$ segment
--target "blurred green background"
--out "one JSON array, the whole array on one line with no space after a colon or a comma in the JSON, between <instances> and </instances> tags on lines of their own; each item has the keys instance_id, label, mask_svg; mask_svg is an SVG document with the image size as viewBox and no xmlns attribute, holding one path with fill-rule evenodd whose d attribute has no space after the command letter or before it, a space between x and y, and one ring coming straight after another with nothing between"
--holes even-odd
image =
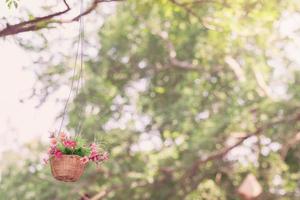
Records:
<instances>
[{"instance_id":1,"label":"blurred green background","mask_svg":"<svg viewBox=\"0 0 300 200\"><path fill-rule=\"evenodd\" d=\"M90 165L79 182L71 184L59 183L52 178L49 167L40 165L40 158L47 148L43 142L33 140L27 146L29 156L25 158L13 152L5 152L2 159L10 162L1 162L2 172L0 190L0 199L7 200L50 200L73 199L152 200L237 200L242 198L236 192L247 174L253 174L263 189L259 199L268 200L295 200L300 198L300 92L299 42L300 38L299 14L300 2L296 0L131 0L116 4L114 13L106 17L102 25L94 28L98 39L91 41L87 33L84 43L97 46L96 56L85 55L83 87L72 101L68 115L68 130L73 131L82 120L82 134L91 142L96 136L110 153L110 160L99 167ZM69 85L72 68L70 64L74 58L70 56L55 64L49 64L38 71L38 80L43 86L41 90L47 88L57 88L64 83ZM22 45L29 51L41 51L48 52L47 48L41 50L28 45ZM17 164L13 160L23 160L23 164Z\"/></svg>"}]
</instances>

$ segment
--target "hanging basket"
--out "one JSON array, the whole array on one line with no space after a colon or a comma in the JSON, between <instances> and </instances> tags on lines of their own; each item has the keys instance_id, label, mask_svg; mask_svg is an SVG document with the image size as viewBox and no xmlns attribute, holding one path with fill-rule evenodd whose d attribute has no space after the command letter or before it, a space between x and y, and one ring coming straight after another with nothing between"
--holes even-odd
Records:
<instances>
[{"instance_id":1,"label":"hanging basket","mask_svg":"<svg viewBox=\"0 0 300 200\"><path fill-rule=\"evenodd\" d=\"M63 155L59 158L53 157L50 160L51 171L54 178L60 181L69 182L74 182L78 180L84 172L85 166L80 160L81 157L77 155Z\"/></svg>"}]
</instances>

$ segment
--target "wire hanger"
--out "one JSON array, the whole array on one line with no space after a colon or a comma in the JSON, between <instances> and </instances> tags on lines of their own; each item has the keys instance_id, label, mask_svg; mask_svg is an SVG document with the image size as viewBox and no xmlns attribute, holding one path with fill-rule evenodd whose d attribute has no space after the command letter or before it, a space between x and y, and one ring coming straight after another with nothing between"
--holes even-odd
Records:
<instances>
[{"instance_id":1,"label":"wire hanger","mask_svg":"<svg viewBox=\"0 0 300 200\"><path fill-rule=\"evenodd\" d=\"M84 20L82 15L79 20L78 38L77 42L76 53L75 57L74 66L72 74L72 78L71 82L70 89L64 108L62 116L62 119L59 128L58 134L61 133L65 118L66 114L67 114L68 108L70 102L71 96L73 92L75 86L75 95L77 96L79 92L79 88L82 87L83 83L83 70L84 42ZM75 130L75 134L81 134L82 122L82 116L80 116L80 119L77 127ZM78 61L78 56L80 60L79 72L79 76L77 82L78 83L75 83L76 73L78 70L78 65L77 67ZM81 16L83 12L83 0L81 0L80 3L80 14Z\"/></svg>"}]
</instances>

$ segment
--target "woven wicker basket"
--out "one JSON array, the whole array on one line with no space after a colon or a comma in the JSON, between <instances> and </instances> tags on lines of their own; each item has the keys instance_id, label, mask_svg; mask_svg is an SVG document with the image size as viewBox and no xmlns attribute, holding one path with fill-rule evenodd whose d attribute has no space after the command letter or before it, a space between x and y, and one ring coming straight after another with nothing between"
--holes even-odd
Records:
<instances>
[{"instance_id":1,"label":"woven wicker basket","mask_svg":"<svg viewBox=\"0 0 300 200\"><path fill-rule=\"evenodd\" d=\"M85 167L85 165L81 163L80 158L82 157L75 155L62 155L62 157L61 158L57 158L53 157L50 159L51 171L54 178L60 181L69 182L74 182L78 180L80 178L84 171Z\"/></svg>"}]
</instances>

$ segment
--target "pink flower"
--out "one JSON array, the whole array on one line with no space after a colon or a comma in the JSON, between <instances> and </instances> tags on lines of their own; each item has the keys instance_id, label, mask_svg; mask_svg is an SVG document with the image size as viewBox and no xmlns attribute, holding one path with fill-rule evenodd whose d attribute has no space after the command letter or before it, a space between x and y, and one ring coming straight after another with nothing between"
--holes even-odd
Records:
<instances>
[{"instance_id":1,"label":"pink flower","mask_svg":"<svg viewBox=\"0 0 300 200\"><path fill-rule=\"evenodd\" d=\"M67 148L75 148L76 146L76 142L71 140L65 140L67 141L63 141L63 145Z\"/></svg>"},{"instance_id":2,"label":"pink flower","mask_svg":"<svg viewBox=\"0 0 300 200\"><path fill-rule=\"evenodd\" d=\"M60 136L61 141L62 141L66 140L67 136L68 135L63 132L62 133L61 131Z\"/></svg>"},{"instance_id":3,"label":"pink flower","mask_svg":"<svg viewBox=\"0 0 300 200\"><path fill-rule=\"evenodd\" d=\"M48 164L49 158L49 156L47 155L43 157L42 160L42 161L44 165Z\"/></svg>"},{"instance_id":4,"label":"pink flower","mask_svg":"<svg viewBox=\"0 0 300 200\"><path fill-rule=\"evenodd\" d=\"M108 160L109 158L109 153L108 152L104 152L102 155L102 159L104 160Z\"/></svg>"},{"instance_id":5,"label":"pink flower","mask_svg":"<svg viewBox=\"0 0 300 200\"><path fill-rule=\"evenodd\" d=\"M98 152L96 151L91 151L90 157L93 157L98 155Z\"/></svg>"},{"instance_id":6,"label":"pink flower","mask_svg":"<svg viewBox=\"0 0 300 200\"><path fill-rule=\"evenodd\" d=\"M48 154L50 155L54 155L57 150L56 146L50 146L50 148L48 150Z\"/></svg>"},{"instance_id":7,"label":"pink flower","mask_svg":"<svg viewBox=\"0 0 300 200\"><path fill-rule=\"evenodd\" d=\"M97 144L93 143L89 145L91 146L90 147L92 151L97 151L97 147L98 149Z\"/></svg>"},{"instance_id":8,"label":"pink flower","mask_svg":"<svg viewBox=\"0 0 300 200\"><path fill-rule=\"evenodd\" d=\"M96 151L92 151L89 157L89 159L93 161L94 162L101 162L109 159L109 156L107 152L105 152L101 154L100 154Z\"/></svg>"},{"instance_id":9,"label":"pink flower","mask_svg":"<svg viewBox=\"0 0 300 200\"><path fill-rule=\"evenodd\" d=\"M89 158L86 156L81 158L80 159L81 163L84 165L88 163L89 162Z\"/></svg>"},{"instance_id":10,"label":"pink flower","mask_svg":"<svg viewBox=\"0 0 300 200\"><path fill-rule=\"evenodd\" d=\"M50 140L50 144L53 146L55 146L57 143L57 139L54 137L53 136Z\"/></svg>"},{"instance_id":11,"label":"pink flower","mask_svg":"<svg viewBox=\"0 0 300 200\"><path fill-rule=\"evenodd\" d=\"M97 144L95 143L91 143L90 146L92 148L96 148L97 146Z\"/></svg>"},{"instance_id":12,"label":"pink flower","mask_svg":"<svg viewBox=\"0 0 300 200\"><path fill-rule=\"evenodd\" d=\"M92 150L90 154L89 159L96 162L99 158L99 155L97 151L93 149Z\"/></svg>"},{"instance_id":13,"label":"pink flower","mask_svg":"<svg viewBox=\"0 0 300 200\"><path fill-rule=\"evenodd\" d=\"M54 155L56 158L61 158L62 156L62 152L60 150L56 150L56 153L55 151Z\"/></svg>"}]
</instances>

